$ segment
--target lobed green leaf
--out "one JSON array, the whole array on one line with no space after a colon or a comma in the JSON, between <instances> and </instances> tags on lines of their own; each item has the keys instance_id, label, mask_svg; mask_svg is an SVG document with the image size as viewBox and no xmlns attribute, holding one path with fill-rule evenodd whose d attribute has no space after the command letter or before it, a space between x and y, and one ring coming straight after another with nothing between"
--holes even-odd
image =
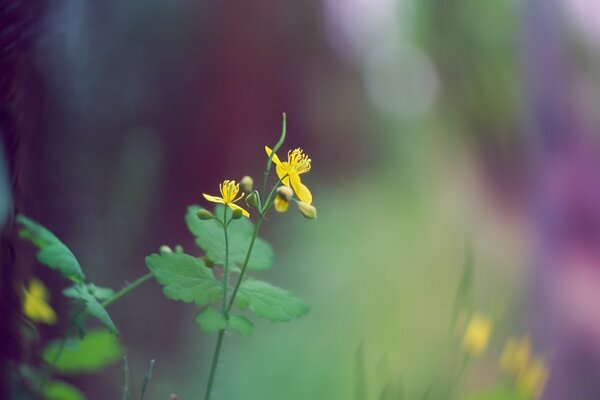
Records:
<instances>
[{"instance_id":1,"label":"lobed green leaf","mask_svg":"<svg viewBox=\"0 0 600 400\"><path fill-rule=\"evenodd\" d=\"M173 300L177 300L190 303L193 302L200 306L209 304L219 299L223 294L223 287L221 283L215 279L213 271L205 266L202 260L184 253L163 252L162 254L152 254L146 258L146 264L153 273L160 284L164 285L163 292L166 297Z\"/></svg>"},{"instance_id":2,"label":"lobed green leaf","mask_svg":"<svg viewBox=\"0 0 600 400\"><path fill-rule=\"evenodd\" d=\"M227 320L223 314L210 307L209 307L204 310L198 314L195 320L202 328L205 333L214 333L220 330L227 328L228 324Z\"/></svg>"},{"instance_id":3,"label":"lobed green leaf","mask_svg":"<svg viewBox=\"0 0 600 400\"><path fill-rule=\"evenodd\" d=\"M248 319L242 316L236 315L230 315L229 317L228 326L231 330L237 333L242 336L252 336L254 332L254 324Z\"/></svg>"},{"instance_id":4,"label":"lobed green leaf","mask_svg":"<svg viewBox=\"0 0 600 400\"><path fill-rule=\"evenodd\" d=\"M229 329L243 336L251 336L254 331L254 326L252 322L243 316L235 315L230 315L228 320L221 312L209 307L198 314L195 320L201 327L205 333L214 333L224 329Z\"/></svg>"},{"instance_id":5,"label":"lobed green leaf","mask_svg":"<svg viewBox=\"0 0 600 400\"><path fill-rule=\"evenodd\" d=\"M258 317L267 319L273 322L286 322L302 316L308 313L310 309L308 305L288 291L281 289L266 282L255 280L245 280L240 286L238 293L235 300L237 305L243 309L247 308L256 314Z\"/></svg>"},{"instance_id":6,"label":"lobed green leaf","mask_svg":"<svg viewBox=\"0 0 600 400\"><path fill-rule=\"evenodd\" d=\"M85 305L85 314L89 314L99 320L102 324L106 326L111 333L118 335L118 331L108 313L102 305L90 291L88 286L79 282L78 284L64 290L63 294L68 297L82 301Z\"/></svg>"},{"instance_id":7,"label":"lobed green leaf","mask_svg":"<svg viewBox=\"0 0 600 400\"><path fill-rule=\"evenodd\" d=\"M208 258L215 264L224 266L225 258L225 242L223 228L219 222L213 219L202 220L197 217L197 213L201 208L195 205L188 207L186 222L189 229L196 238L196 244L205 251ZM232 269L234 264L241 268L244 262L254 230L254 225L247 217L231 221L228 227L229 257ZM256 238L247 268L254 270L262 270L271 268L273 264L274 254L270 245L260 238ZM214 214L217 218L222 219L224 206L216 206Z\"/></svg>"},{"instance_id":8,"label":"lobed green leaf","mask_svg":"<svg viewBox=\"0 0 600 400\"><path fill-rule=\"evenodd\" d=\"M85 277L79 263L68 247L59 240L56 236L41 225L22 215L16 216L16 223L22 226L18 233L20 238L30 241L38 248L37 258L39 262L53 269L57 270L65 277L75 282L79 282L83 281Z\"/></svg>"},{"instance_id":9,"label":"lobed green leaf","mask_svg":"<svg viewBox=\"0 0 600 400\"><path fill-rule=\"evenodd\" d=\"M55 364L55 371L61 374L79 374L83 372L96 372L116 361L122 356L123 350L118 340L107 331L99 329L90 330L82 340L68 340ZM48 364L53 362L60 347L60 340L53 340L45 348L42 355L43 358Z\"/></svg>"}]
</instances>

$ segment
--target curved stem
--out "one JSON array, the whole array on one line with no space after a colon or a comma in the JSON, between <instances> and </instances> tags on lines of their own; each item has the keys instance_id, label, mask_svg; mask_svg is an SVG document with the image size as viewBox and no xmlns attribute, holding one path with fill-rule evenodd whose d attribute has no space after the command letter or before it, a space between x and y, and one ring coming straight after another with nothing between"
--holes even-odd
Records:
<instances>
[{"instance_id":1,"label":"curved stem","mask_svg":"<svg viewBox=\"0 0 600 400\"><path fill-rule=\"evenodd\" d=\"M270 156L269 156L265 167L261 195L263 199L266 191L267 182L271 167L272 163L272 160L276 153L283 143L285 139L286 135L286 113L282 113L282 132L280 136L279 140L273 148Z\"/></svg>"},{"instance_id":2,"label":"curved stem","mask_svg":"<svg viewBox=\"0 0 600 400\"><path fill-rule=\"evenodd\" d=\"M149 280L154 276L154 272L149 272L128 285L116 293L112 296L101 303L104 308L108 306L133 290L145 282Z\"/></svg>"}]
</instances>

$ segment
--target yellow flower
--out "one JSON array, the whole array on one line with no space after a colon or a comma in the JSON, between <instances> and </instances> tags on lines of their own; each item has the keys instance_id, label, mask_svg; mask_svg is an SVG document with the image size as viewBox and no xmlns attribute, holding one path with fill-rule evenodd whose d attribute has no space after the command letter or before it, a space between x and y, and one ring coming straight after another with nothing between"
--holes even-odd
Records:
<instances>
[{"instance_id":1,"label":"yellow flower","mask_svg":"<svg viewBox=\"0 0 600 400\"><path fill-rule=\"evenodd\" d=\"M56 312L51 308L47 302L49 299L49 295L48 291L41 281L37 279L30 279L29 288L27 289L23 287L24 298L23 307L23 311L26 316L33 321L39 321L48 324L56 324Z\"/></svg>"},{"instance_id":2,"label":"yellow flower","mask_svg":"<svg viewBox=\"0 0 600 400\"><path fill-rule=\"evenodd\" d=\"M275 210L282 213L287 211L289 207L289 201L283 196L279 194L277 194L274 200L274 206Z\"/></svg>"},{"instance_id":3,"label":"yellow flower","mask_svg":"<svg viewBox=\"0 0 600 400\"><path fill-rule=\"evenodd\" d=\"M492 322L490 318L482 314L474 314L468 322L462 341L462 346L465 352L470 355L475 357L481 355L486 349L489 342L492 330Z\"/></svg>"},{"instance_id":4,"label":"yellow flower","mask_svg":"<svg viewBox=\"0 0 600 400\"><path fill-rule=\"evenodd\" d=\"M300 200L308 204L312 204L312 195L308 188L301 182L300 175L310 171L311 167L311 160L307 155L303 153L302 149L298 148L288 152L288 158L286 162L281 162L277 155L273 154L272 160L276 167L277 174L284 185L292 188ZM269 147L265 146L265 149L268 156L271 156L272 151Z\"/></svg>"},{"instance_id":5,"label":"yellow flower","mask_svg":"<svg viewBox=\"0 0 600 400\"><path fill-rule=\"evenodd\" d=\"M223 204L227 206L233 210L239 209L245 217L250 217L250 214L245 210L233 203L238 201L245 196L243 192L237 199L236 197L239 191L239 185L234 181L226 180L221 184L219 186L221 197L212 196L202 193L205 199L211 202Z\"/></svg>"},{"instance_id":6,"label":"yellow flower","mask_svg":"<svg viewBox=\"0 0 600 400\"><path fill-rule=\"evenodd\" d=\"M529 338L526 336L519 340L514 339L516 338L510 338L505 345L500 358L500 369L504 372L515 377L521 374L526 370L530 360L531 352L531 344Z\"/></svg>"},{"instance_id":7,"label":"yellow flower","mask_svg":"<svg viewBox=\"0 0 600 400\"><path fill-rule=\"evenodd\" d=\"M541 394L548 378L548 370L544 362L540 359L536 357L530 364L518 377L516 384L517 385L517 389L521 394L538 398Z\"/></svg>"}]
</instances>

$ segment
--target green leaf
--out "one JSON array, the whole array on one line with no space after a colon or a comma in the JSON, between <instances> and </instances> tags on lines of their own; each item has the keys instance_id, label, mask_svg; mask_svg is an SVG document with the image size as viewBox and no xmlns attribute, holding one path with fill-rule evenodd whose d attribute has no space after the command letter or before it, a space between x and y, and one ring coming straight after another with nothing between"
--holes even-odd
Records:
<instances>
[{"instance_id":1,"label":"green leaf","mask_svg":"<svg viewBox=\"0 0 600 400\"><path fill-rule=\"evenodd\" d=\"M55 365L56 372L62 374L74 374L96 372L104 368L119 359L124 352L118 340L106 330L96 329L89 331L83 340L68 339L59 357ZM60 347L61 340L53 340L44 349L42 357L48 364L53 362Z\"/></svg>"},{"instance_id":2,"label":"green leaf","mask_svg":"<svg viewBox=\"0 0 600 400\"><path fill-rule=\"evenodd\" d=\"M216 280L212 270L206 267L203 262L199 259L183 253L164 252L161 254L152 254L146 258L146 264L150 270L154 273L158 282L164 285L163 292L166 297L175 300L186 302L193 302L200 306L209 304L219 299L223 294L223 287L221 283Z\"/></svg>"},{"instance_id":3,"label":"green leaf","mask_svg":"<svg viewBox=\"0 0 600 400\"><path fill-rule=\"evenodd\" d=\"M220 223L214 219L206 220L201 220L197 217L197 213L201 208L195 205L189 207L186 216L186 221L189 229L196 238L196 244L203 249L210 260L217 265L224 265L225 259L225 242L223 229ZM229 259L231 263L241 267L244 262L254 230L254 224L247 218L242 218L231 221L228 227L229 251ZM251 256L248 262L247 268L254 270L264 270L272 267L274 255L273 251L270 245L260 238L256 238ZM222 219L223 213L223 206L217 206L214 213L215 216Z\"/></svg>"},{"instance_id":4,"label":"green leaf","mask_svg":"<svg viewBox=\"0 0 600 400\"><path fill-rule=\"evenodd\" d=\"M254 324L248 319L242 316L234 315L229 315L228 328L242 336L252 336L254 332Z\"/></svg>"},{"instance_id":5,"label":"green leaf","mask_svg":"<svg viewBox=\"0 0 600 400\"><path fill-rule=\"evenodd\" d=\"M92 283L87 285L88 290L90 294L100 301L106 300L114 296L115 292L114 290L110 288L106 288L97 286Z\"/></svg>"},{"instance_id":6,"label":"green leaf","mask_svg":"<svg viewBox=\"0 0 600 400\"><path fill-rule=\"evenodd\" d=\"M57 380L51 380L45 384L44 389L44 399L49 400L85 400L86 398L84 394L77 388L63 381Z\"/></svg>"},{"instance_id":7,"label":"green leaf","mask_svg":"<svg viewBox=\"0 0 600 400\"><path fill-rule=\"evenodd\" d=\"M227 328L228 324L227 320L223 314L219 312L214 309L209 307L197 315L195 320L202 328L205 333L214 333L220 330Z\"/></svg>"},{"instance_id":8,"label":"green leaf","mask_svg":"<svg viewBox=\"0 0 600 400\"><path fill-rule=\"evenodd\" d=\"M251 336L254 332L254 326L252 322L243 316L233 315L229 315L229 319L228 321L221 312L209 307L198 314L195 320L201 327L205 333L214 333L224 329L229 329L243 336Z\"/></svg>"},{"instance_id":9,"label":"green leaf","mask_svg":"<svg viewBox=\"0 0 600 400\"><path fill-rule=\"evenodd\" d=\"M308 313L310 308L300 299L296 297L290 292L274 286L266 282L254 280L245 280L240 286L236 299L236 304L242 309L247 308L254 312L258 317L264 318L274 322L285 322L302 316Z\"/></svg>"},{"instance_id":10,"label":"green leaf","mask_svg":"<svg viewBox=\"0 0 600 400\"><path fill-rule=\"evenodd\" d=\"M80 283L63 291L64 295L71 298L82 301L85 305L85 312L99 320L104 325L108 328L111 333L118 335L118 331L112 320L106 310L90 292L89 287Z\"/></svg>"},{"instance_id":11,"label":"green leaf","mask_svg":"<svg viewBox=\"0 0 600 400\"><path fill-rule=\"evenodd\" d=\"M37 258L39 262L53 269L57 270L65 277L73 281L78 282L83 281L85 277L77 260L70 250L53 234L45 228L28 218L22 215L18 215L15 221L23 227L19 232L19 237L33 243L39 250L37 254Z\"/></svg>"}]
</instances>

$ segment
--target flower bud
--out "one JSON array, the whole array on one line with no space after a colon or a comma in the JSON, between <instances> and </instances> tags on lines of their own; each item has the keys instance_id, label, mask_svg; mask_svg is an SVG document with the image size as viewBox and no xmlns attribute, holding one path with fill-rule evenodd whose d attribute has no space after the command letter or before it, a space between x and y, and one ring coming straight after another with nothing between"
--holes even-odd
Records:
<instances>
[{"instance_id":1,"label":"flower bud","mask_svg":"<svg viewBox=\"0 0 600 400\"><path fill-rule=\"evenodd\" d=\"M233 210L232 215L232 219L238 219L242 218L243 214L243 210L239 208L237 208Z\"/></svg>"},{"instance_id":2,"label":"flower bud","mask_svg":"<svg viewBox=\"0 0 600 400\"><path fill-rule=\"evenodd\" d=\"M299 201L298 202L298 206L300 211L305 218L310 219L316 219L317 217L317 211L315 207L309 204Z\"/></svg>"},{"instance_id":3,"label":"flower bud","mask_svg":"<svg viewBox=\"0 0 600 400\"><path fill-rule=\"evenodd\" d=\"M179 254L183 254L183 247L180 245L176 245L174 250L175 252L175 253Z\"/></svg>"},{"instance_id":4,"label":"flower bud","mask_svg":"<svg viewBox=\"0 0 600 400\"><path fill-rule=\"evenodd\" d=\"M169 246L163 245L159 248L161 254L166 254L171 253L173 252L171 248Z\"/></svg>"},{"instance_id":5,"label":"flower bud","mask_svg":"<svg viewBox=\"0 0 600 400\"><path fill-rule=\"evenodd\" d=\"M213 214L209 211L205 209L201 209L197 211L197 215L199 219L204 220L208 220L213 218Z\"/></svg>"},{"instance_id":6,"label":"flower bud","mask_svg":"<svg viewBox=\"0 0 600 400\"><path fill-rule=\"evenodd\" d=\"M283 196L279 194L277 194L274 200L274 207L277 212L286 212L288 209L289 205L289 201Z\"/></svg>"},{"instance_id":7,"label":"flower bud","mask_svg":"<svg viewBox=\"0 0 600 400\"><path fill-rule=\"evenodd\" d=\"M252 191L253 189L253 179L249 176L245 176L241 179L240 184L240 186L243 192L248 193Z\"/></svg>"},{"instance_id":8,"label":"flower bud","mask_svg":"<svg viewBox=\"0 0 600 400\"><path fill-rule=\"evenodd\" d=\"M289 202L293 196L294 192L293 191L290 187L285 186L282 186L278 187L276 192L278 196L282 196L285 200Z\"/></svg>"},{"instance_id":9,"label":"flower bud","mask_svg":"<svg viewBox=\"0 0 600 400\"><path fill-rule=\"evenodd\" d=\"M258 206L259 202L258 201L258 195L256 191L254 191L248 195L245 200L246 204L249 208L253 208Z\"/></svg>"}]
</instances>

